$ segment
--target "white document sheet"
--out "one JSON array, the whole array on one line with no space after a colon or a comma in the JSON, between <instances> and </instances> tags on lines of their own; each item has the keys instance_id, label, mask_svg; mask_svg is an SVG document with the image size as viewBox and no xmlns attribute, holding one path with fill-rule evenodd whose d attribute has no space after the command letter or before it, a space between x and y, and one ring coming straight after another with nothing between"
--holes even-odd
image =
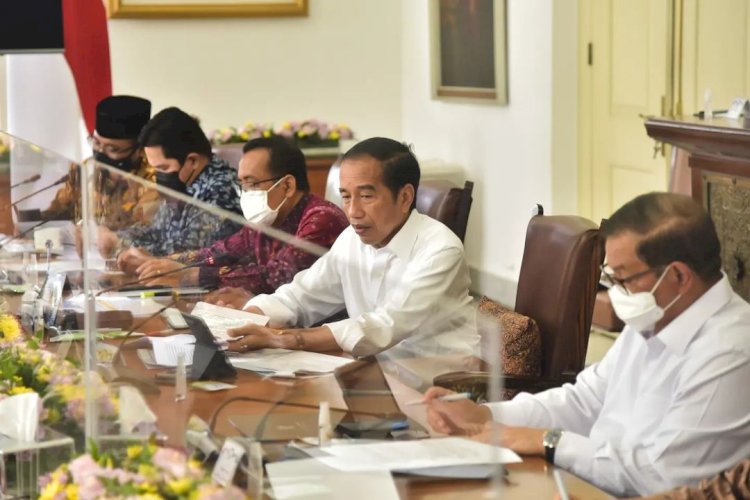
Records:
<instances>
[{"instance_id":1,"label":"white document sheet","mask_svg":"<svg viewBox=\"0 0 750 500\"><path fill-rule=\"evenodd\" d=\"M266 464L266 469L273 491L275 498L282 500L288 499L323 500L349 500L356 497L357 500L397 500L399 496L394 482L389 471L374 471L355 473L343 473L327 466L314 459L301 459L284 461Z\"/></svg>"},{"instance_id":2,"label":"white document sheet","mask_svg":"<svg viewBox=\"0 0 750 500\"><path fill-rule=\"evenodd\" d=\"M154 359L157 365L167 367L176 367L178 362L178 357L180 353L184 353L185 366L192 364L194 349L195 337L189 334L178 334L167 337L151 337L150 339L153 347Z\"/></svg>"},{"instance_id":3,"label":"white document sheet","mask_svg":"<svg viewBox=\"0 0 750 500\"><path fill-rule=\"evenodd\" d=\"M97 311L130 311L134 317L145 317L156 313L163 307L151 298L141 299L129 298L112 294L105 294L95 298ZM64 308L74 310L78 312L84 312L85 304L85 297L82 293L67 299L64 303Z\"/></svg>"},{"instance_id":4,"label":"white document sheet","mask_svg":"<svg viewBox=\"0 0 750 500\"><path fill-rule=\"evenodd\" d=\"M232 339L227 333L228 329L240 327L252 323L264 326L268 323L270 317L255 314L241 310L229 308L203 302L198 302L190 313L203 319L211 332L217 339L225 341Z\"/></svg>"},{"instance_id":5,"label":"white document sheet","mask_svg":"<svg viewBox=\"0 0 750 500\"><path fill-rule=\"evenodd\" d=\"M276 374L280 376L289 376L311 374L324 374L331 373L337 368L352 362L352 359L312 352L281 349L262 349L237 356L230 357L230 361L235 368L266 373Z\"/></svg>"},{"instance_id":6,"label":"white document sheet","mask_svg":"<svg viewBox=\"0 0 750 500\"><path fill-rule=\"evenodd\" d=\"M521 458L510 449L491 446L460 437L441 438L406 441L391 441L367 444L333 445L322 449L330 457L317 457L325 464L342 471L407 470L423 468L472 465L476 464L499 463L503 464L521 462Z\"/></svg>"}]
</instances>

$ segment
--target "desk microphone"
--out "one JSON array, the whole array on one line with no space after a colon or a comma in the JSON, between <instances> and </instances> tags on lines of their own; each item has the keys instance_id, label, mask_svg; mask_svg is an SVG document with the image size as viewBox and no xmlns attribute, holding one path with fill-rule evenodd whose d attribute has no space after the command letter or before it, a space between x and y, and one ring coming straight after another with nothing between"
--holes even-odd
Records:
<instances>
[{"instance_id":1,"label":"desk microphone","mask_svg":"<svg viewBox=\"0 0 750 500\"><path fill-rule=\"evenodd\" d=\"M231 255L226 253L223 253L207 258L164 273L156 275L149 275L128 282L105 288L97 292L96 296L113 291L117 291L130 286L140 284L147 281L178 273L191 268L199 267L204 265L217 266L225 266L229 264L228 260L233 259ZM241 260L232 265L244 265L244 261L240 259Z\"/></svg>"},{"instance_id":2,"label":"desk microphone","mask_svg":"<svg viewBox=\"0 0 750 500\"><path fill-rule=\"evenodd\" d=\"M52 183L29 194L21 198L10 204L11 207L16 207L20 203L32 197L53 187L66 182L69 180L70 176L68 173ZM29 180L21 182L24 183L29 182ZM37 178L40 176L36 176ZM20 183L16 185L20 185Z\"/></svg>"},{"instance_id":3,"label":"desk microphone","mask_svg":"<svg viewBox=\"0 0 750 500\"><path fill-rule=\"evenodd\" d=\"M41 178L41 174L35 174L23 180L9 186L4 187L0 188L0 191L9 191L19 186L35 182Z\"/></svg>"}]
</instances>

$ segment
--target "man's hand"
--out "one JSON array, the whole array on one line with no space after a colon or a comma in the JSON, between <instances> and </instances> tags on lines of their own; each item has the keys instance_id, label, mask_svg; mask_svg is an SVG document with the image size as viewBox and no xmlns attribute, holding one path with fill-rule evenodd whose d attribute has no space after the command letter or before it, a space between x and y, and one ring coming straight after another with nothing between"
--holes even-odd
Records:
<instances>
[{"instance_id":1,"label":"man's hand","mask_svg":"<svg viewBox=\"0 0 750 500\"><path fill-rule=\"evenodd\" d=\"M116 233L103 226L97 226L97 245L100 253L105 259L113 257L115 250L117 247L119 242L119 238Z\"/></svg>"},{"instance_id":2,"label":"man's hand","mask_svg":"<svg viewBox=\"0 0 750 500\"><path fill-rule=\"evenodd\" d=\"M178 271L186 266L170 259L163 258L159 259L152 258L147 260L135 269L140 279L144 279L152 277L147 283L151 285L163 285L175 287L184 286L193 286L198 284L200 271L197 267L185 269L179 273Z\"/></svg>"},{"instance_id":3,"label":"man's hand","mask_svg":"<svg viewBox=\"0 0 750 500\"><path fill-rule=\"evenodd\" d=\"M236 309L242 309L249 299L253 297L252 293L242 288L234 287L223 287L213 292L212 292L205 297L206 302L215 304L221 306Z\"/></svg>"},{"instance_id":4,"label":"man's hand","mask_svg":"<svg viewBox=\"0 0 750 500\"><path fill-rule=\"evenodd\" d=\"M137 274L137 269L147 260L152 258L151 254L143 248L130 248L120 253L117 258L117 264L119 269L129 274Z\"/></svg>"},{"instance_id":5,"label":"man's hand","mask_svg":"<svg viewBox=\"0 0 750 500\"><path fill-rule=\"evenodd\" d=\"M536 428L503 426L499 424L488 422L480 433L473 435L472 439L483 443L492 444L499 442L502 446L510 449L522 455L532 455L544 456L543 436L546 430Z\"/></svg>"},{"instance_id":6,"label":"man's hand","mask_svg":"<svg viewBox=\"0 0 750 500\"><path fill-rule=\"evenodd\" d=\"M285 348L289 346L286 343L288 335L283 335L281 330L250 323L242 327L227 330L227 332L230 336L238 338L229 342L228 350L236 352L245 352L258 349L267 348Z\"/></svg>"},{"instance_id":7,"label":"man's hand","mask_svg":"<svg viewBox=\"0 0 750 500\"><path fill-rule=\"evenodd\" d=\"M491 414L488 408L467 400L444 402L436 398L454 393L452 391L439 387L432 387L424 394L424 399L427 406L427 415L428 421L432 428L438 432L446 434L453 434L470 435L482 432L485 424L491 421Z\"/></svg>"}]
</instances>

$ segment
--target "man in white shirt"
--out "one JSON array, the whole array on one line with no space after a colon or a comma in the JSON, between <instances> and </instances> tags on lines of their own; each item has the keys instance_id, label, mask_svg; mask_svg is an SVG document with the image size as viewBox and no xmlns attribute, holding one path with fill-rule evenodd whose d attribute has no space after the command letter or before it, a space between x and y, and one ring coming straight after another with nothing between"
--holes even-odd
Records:
<instances>
[{"instance_id":1,"label":"man in white shirt","mask_svg":"<svg viewBox=\"0 0 750 500\"><path fill-rule=\"evenodd\" d=\"M231 349L239 352L266 347L276 347L314 351L344 350L356 356L366 356L386 351L391 358L408 358L432 356L472 356L479 341L468 291L470 280L461 242L446 226L414 210L420 175L419 163L407 146L387 138L372 138L356 144L343 157L340 172L340 188L344 210L351 224L337 239L329 252L308 269L297 274L292 283L279 287L273 295L259 295L250 300L244 308L249 311L270 316L272 328L249 325L229 332L241 338L232 343ZM315 327L309 327L346 309L349 318Z\"/></svg>"},{"instance_id":2,"label":"man in white shirt","mask_svg":"<svg viewBox=\"0 0 750 500\"><path fill-rule=\"evenodd\" d=\"M436 387L427 391L428 417L435 430L448 433L472 433L483 428L477 438L487 440L492 434L491 421L502 423L501 443L523 454L538 455L618 496L644 495L700 481L750 456L750 318L750 306L735 293L720 268L720 246L713 223L699 204L688 197L669 193L651 193L637 197L614 213L601 230L606 240L607 265L603 267L603 278L609 281L614 310L627 326L601 362L581 371L575 383L533 395L521 393L511 401L480 406L467 401L452 403L435 400L447 391Z\"/></svg>"}]
</instances>

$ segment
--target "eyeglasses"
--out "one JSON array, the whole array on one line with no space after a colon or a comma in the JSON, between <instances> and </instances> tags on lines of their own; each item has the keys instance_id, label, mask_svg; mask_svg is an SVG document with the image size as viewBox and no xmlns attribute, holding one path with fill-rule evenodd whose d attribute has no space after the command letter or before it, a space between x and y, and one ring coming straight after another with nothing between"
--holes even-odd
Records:
<instances>
[{"instance_id":1,"label":"eyeglasses","mask_svg":"<svg viewBox=\"0 0 750 500\"><path fill-rule=\"evenodd\" d=\"M259 189L259 185L269 182L277 181L285 176L279 176L277 177L257 181L243 180L237 180L236 183L240 190L245 192L248 191L254 191Z\"/></svg>"},{"instance_id":2,"label":"eyeglasses","mask_svg":"<svg viewBox=\"0 0 750 500\"><path fill-rule=\"evenodd\" d=\"M110 145L112 144L102 144L95 136L89 136L87 139L89 146L95 151L101 152L111 157L120 155L125 156L130 154L138 147L138 143L126 148Z\"/></svg>"},{"instance_id":3,"label":"eyeglasses","mask_svg":"<svg viewBox=\"0 0 750 500\"><path fill-rule=\"evenodd\" d=\"M631 293L625 286L627 283L642 277L650 273L655 272L663 268L664 266L652 267L623 278L618 278L614 276L614 271L607 263L600 266L601 273L600 282L607 287L617 286L627 294Z\"/></svg>"}]
</instances>

